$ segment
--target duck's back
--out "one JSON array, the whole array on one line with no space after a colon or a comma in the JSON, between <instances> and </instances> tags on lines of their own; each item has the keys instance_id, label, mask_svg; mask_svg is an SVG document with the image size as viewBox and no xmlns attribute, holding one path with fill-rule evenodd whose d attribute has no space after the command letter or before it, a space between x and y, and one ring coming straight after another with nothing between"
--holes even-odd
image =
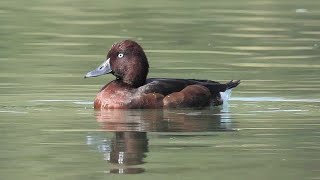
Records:
<instances>
[{"instance_id":1,"label":"duck's back","mask_svg":"<svg viewBox=\"0 0 320 180\"><path fill-rule=\"evenodd\" d=\"M210 104L215 105L221 105L223 102L221 98L220 93L226 91L226 90L237 86L241 82L237 81L231 81L225 84L222 84L218 82L207 80L185 79L156 78L148 78L145 85L140 87L139 90L147 94L150 93L158 93L164 95L165 97L163 101L164 102L163 106L172 108L173 107L200 107L209 106Z\"/></svg>"}]
</instances>

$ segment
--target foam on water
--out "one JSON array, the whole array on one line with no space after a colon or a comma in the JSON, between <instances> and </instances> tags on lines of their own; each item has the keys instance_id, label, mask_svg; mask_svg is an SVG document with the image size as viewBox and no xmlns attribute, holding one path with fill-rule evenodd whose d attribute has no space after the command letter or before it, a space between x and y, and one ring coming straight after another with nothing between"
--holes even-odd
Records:
<instances>
[{"instance_id":1,"label":"foam on water","mask_svg":"<svg viewBox=\"0 0 320 180\"><path fill-rule=\"evenodd\" d=\"M231 95L232 89L229 89L224 92L220 92L221 98L222 98L224 103L225 103L230 99Z\"/></svg>"}]
</instances>

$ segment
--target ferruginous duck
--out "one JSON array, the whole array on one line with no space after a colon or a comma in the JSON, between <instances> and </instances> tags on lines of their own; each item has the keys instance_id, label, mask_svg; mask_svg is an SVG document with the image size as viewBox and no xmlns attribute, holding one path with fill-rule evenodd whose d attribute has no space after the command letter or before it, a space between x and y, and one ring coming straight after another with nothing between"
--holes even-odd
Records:
<instances>
[{"instance_id":1,"label":"ferruginous duck","mask_svg":"<svg viewBox=\"0 0 320 180\"><path fill-rule=\"evenodd\" d=\"M117 78L110 82L103 87L97 95L94 101L94 109L133 109L168 108L200 108L208 106L214 106L221 105L223 102L220 93L230 89L234 88L240 84L240 80L230 81L225 84L209 80L185 79L163 78L147 78L149 66L147 57L143 49L137 42L130 40L125 40L112 45L112 46L108 53L105 61L96 69L87 73L84 78L95 77L111 73Z\"/></svg>"}]
</instances>

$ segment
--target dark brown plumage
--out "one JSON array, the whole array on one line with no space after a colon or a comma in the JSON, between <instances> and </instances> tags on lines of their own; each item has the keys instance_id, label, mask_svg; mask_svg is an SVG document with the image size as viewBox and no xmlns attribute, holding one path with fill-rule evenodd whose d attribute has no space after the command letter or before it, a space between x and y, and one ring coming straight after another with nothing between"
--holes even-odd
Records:
<instances>
[{"instance_id":1,"label":"dark brown plumage","mask_svg":"<svg viewBox=\"0 0 320 180\"><path fill-rule=\"evenodd\" d=\"M158 78L151 78L147 79L148 70L149 66L147 58L141 46L136 42L129 40L125 40L113 45L108 54L105 62L98 67L97 69L87 73L85 77L93 77L111 73L116 76L116 80L112 81L103 87L97 96L94 102L95 109L106 108L121 108L125 109L134 108L175 108L198 107L203 107L211 105L221 105L223 102L219 93L238 86L241 80L231 81L225 84L208 80L184 79Z\"/></svg>"}]
</instances>

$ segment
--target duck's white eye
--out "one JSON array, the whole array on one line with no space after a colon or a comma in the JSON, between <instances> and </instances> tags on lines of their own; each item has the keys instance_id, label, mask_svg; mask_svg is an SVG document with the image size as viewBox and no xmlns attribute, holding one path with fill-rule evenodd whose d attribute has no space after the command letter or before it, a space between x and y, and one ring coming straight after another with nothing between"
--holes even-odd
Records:
<instances>
[{"instance_id":1,"label":"duck's white eye","mask_svg":"<svg viewBox=\"0 0 320 180\"><path fill-rule=\"evenodd\" d=\"M123 53L119 53L118 56L120 58L121 58L125 55Z\"/></svg>"}]
</instances>

